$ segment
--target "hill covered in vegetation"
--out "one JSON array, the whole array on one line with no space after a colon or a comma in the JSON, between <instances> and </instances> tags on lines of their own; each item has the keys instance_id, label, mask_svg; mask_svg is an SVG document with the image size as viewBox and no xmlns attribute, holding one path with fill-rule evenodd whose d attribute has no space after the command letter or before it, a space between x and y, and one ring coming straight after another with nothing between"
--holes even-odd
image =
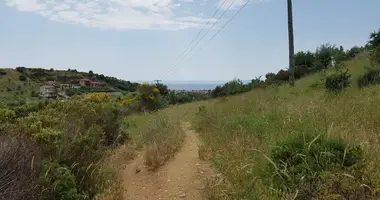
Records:
<instances>
[{"instance_id":1,"label":"hill covered in vegetation","mask_svg":"<svg viewBox=\"0 0 380 200\"><path fill-rule=\"evenodd\" d=\"M79 72L73 69L63 70L18 67L15 69L0 69L0 101L3 102L25 101L29 100L33 97L37 97L39 92L39 87L49 81L54 81L57 85L64 84L74 84L79 85L80 79L88 79L106 84L99 88L82 88L78 93L95 92L111 92L115 91L126 92L136 92L138 84L116 78L94 73L92 71L86 72Z\"/></svg>"}]
</instances>

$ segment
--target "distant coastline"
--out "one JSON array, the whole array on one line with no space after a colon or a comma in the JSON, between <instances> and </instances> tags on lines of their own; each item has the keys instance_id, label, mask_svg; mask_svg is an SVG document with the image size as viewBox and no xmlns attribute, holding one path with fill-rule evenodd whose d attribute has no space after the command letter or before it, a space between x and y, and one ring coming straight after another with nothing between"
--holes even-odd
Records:
<instances>
[{"instance_id":1,"label":"distant coastline","mask_svg":"<svg viewBox=\"0 0 380 200\"><path fill-rule=\"evenodd\" d=\"M220 86L224 85L224 84L229 81L193 81L189 80L185 81L164 81L166 80L160 81L160 82L168 86L168 89L173 90L184 90L188 91L195 90L211 90L215 89L216 86ZM139 83L147 82L152 83L156 83L153 81L136 81ZM244 83L249 82L251 81L249 81L243 80Z\"/></svg>"}]
</instances>

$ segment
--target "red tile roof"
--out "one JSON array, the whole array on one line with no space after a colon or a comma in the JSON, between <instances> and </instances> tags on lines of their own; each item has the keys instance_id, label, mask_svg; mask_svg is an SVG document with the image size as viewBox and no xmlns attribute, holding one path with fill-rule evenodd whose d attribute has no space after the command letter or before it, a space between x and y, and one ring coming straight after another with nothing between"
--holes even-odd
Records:
<instances>
[{"instance_id":1,"label":"red tile roof","mask_svg":"<svg viewBox=\"0 0 380 200\"><path fill-rule=\"evenodd\" d=\"M48 81L44 83L47 85L56 85L56 81Z\"/></svg>"}]
</instances>

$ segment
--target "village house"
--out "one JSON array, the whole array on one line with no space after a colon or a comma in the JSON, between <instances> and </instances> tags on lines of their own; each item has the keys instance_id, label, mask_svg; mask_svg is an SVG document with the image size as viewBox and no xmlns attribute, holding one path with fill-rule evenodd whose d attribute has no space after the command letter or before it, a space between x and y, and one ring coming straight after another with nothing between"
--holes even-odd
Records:
<instances>
[{"instance_id":1,"label":"village house","mask_svg":"<svg viewBox=\"0 0 380 200\"><path fill-rule=\"evenodd\" d=\"M57 93L56 89L54 85L43 85L40 87L40 91L39 96L42 98L55 98L57 97Z\"/></svg>"},{"instance_id":2,"label":"village house","mask_svg":"<svg viewBox=\"0 0 380 200\"><path fill-rule=\"evenodd\" d=\"M48 85L55 86L57 85L56 81L48 81L44 83L46 84L44 85Z\"/></svg>"},{"instance_id":3,"label":"village house","mask_svg":"<svg viewBox=\"0 0 380 200\"><path fill-rule=\"evenodd\" d=\"M90 86L92 81L93 80L87 79L80 79L79 82L80 85L83 86Z\"/></svg>"},{"instance_id":4,"label":"village house","mask_svg":"<svg viewBox=\"0 0 380 200\"><path fill-rule=\"evenodd\" d=\"M98 82L95 81L91 82L90 86L91 84L91 87L104 87L106 84L102 82Z\"/></svg>"},{"instance_id":5,"label":"village house","mask_svg":"<svg viewBox=\"0 0 380 200\"><path fill-rule=\"evenodd\" d=\"M81 86L96 87L104 87L106 84L102 82L93 81L89 79L81 79L80 78L79 83Z\"/></svg>"}]
</instances>

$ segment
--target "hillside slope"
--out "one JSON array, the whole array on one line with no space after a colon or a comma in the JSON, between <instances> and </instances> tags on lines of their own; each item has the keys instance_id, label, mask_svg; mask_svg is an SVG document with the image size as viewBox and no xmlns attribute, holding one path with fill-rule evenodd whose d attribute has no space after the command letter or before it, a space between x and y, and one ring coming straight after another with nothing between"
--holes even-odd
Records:
<instances>
[{"instance_id":1,"label":"hillside slope","mask_svg":"<svg viewBox=\"0 0 380 200\"><path fill-rule=\"evenodd\" d=\"M102 74L97 74L90 71L89 73L85 72L78 72L75 70L57 70L51 69L49 70L45 69L29 68L19 67L15 69L0 69L0 102L9 102L21 100L29 100L39 92L39 87L47 81L55 81L59 84L78 84L80 79L86 78L92 80L106 83L106 86L101 90L110 91L132 92L136 91L137 83L133 83L128 81L121 80L114 77L109 77Z\"/></svg>"},{"instance_id":2,"label":"hillside slope","mask_svg":"<svg viewBox=\"0 0 380 200\"><path fill-rule=\"evenodd\" d=\"M225 199L225 195L219 191L228 190L228 199L377 199L380 177L378 170L380 162L380 143L378 138L380 113L380 107L378 103L380 100L379 85L358 90L356 83L357 79L369 65L369 58L364 55L345 63L351 74L351 88L338 95L332 95L325 91L322 74L315 74L299 80L293 89L286 85L278 87L256 90L242 95L230 97L225 101L216 101L200 109L193 123L196 129L202 132L201 136L206 144L209 156L218 170L226 176L233 186L220 185L218 189L213 190L214 199Z\"/></svg>"}]
</instances>

